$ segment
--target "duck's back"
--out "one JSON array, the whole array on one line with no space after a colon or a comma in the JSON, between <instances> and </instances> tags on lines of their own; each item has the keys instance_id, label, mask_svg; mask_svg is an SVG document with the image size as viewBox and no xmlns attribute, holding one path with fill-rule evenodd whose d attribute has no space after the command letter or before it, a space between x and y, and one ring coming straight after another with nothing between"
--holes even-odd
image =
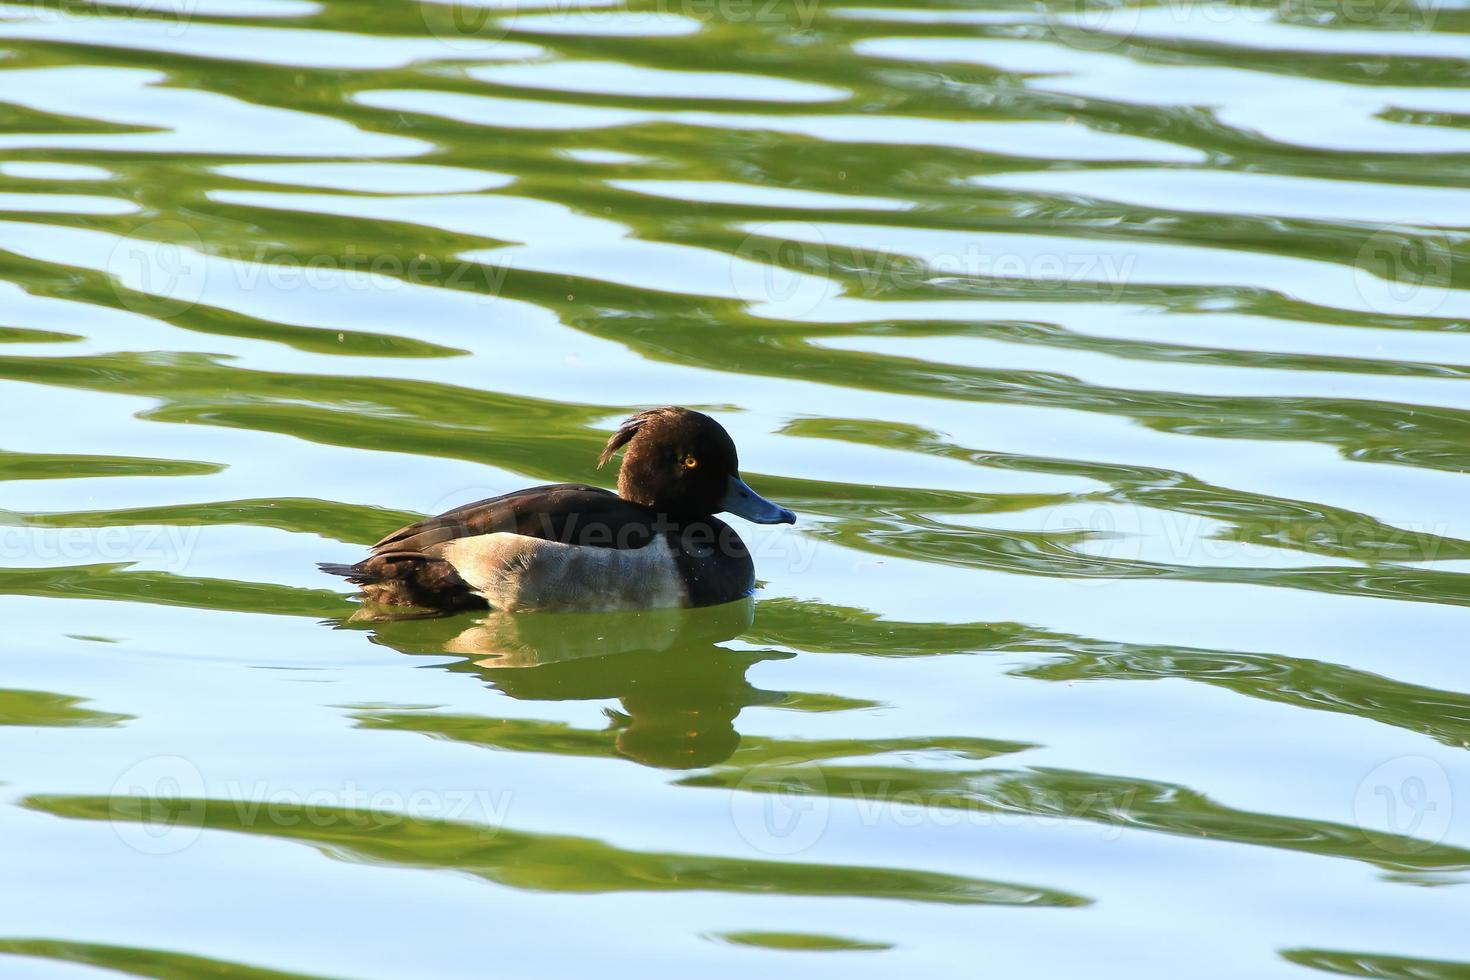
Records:
<instances>
[{"instance_id":1,"label":"duck's back","mask_svg":"<svg viewBox=\"0 0 1470 980\"><path fill-rule=\"evenodd\" d=\"M373 545L373 554L391 551L424 552L436 545L456 539L498 533L511 533L574 545L594 547L637 548L650 543L658 517L653 511L601 488L577 484L556 484L534 487L471 503L394 531Z\"/></svg>"}]
</instances>

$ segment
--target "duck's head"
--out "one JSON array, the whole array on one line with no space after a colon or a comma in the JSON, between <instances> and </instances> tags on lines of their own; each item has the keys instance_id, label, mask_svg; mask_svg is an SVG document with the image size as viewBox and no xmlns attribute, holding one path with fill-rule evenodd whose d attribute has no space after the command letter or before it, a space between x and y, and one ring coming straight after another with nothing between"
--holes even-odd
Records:
<instances>
[{"instance_id":1,"label":"duck's head","mask_svg":"<svg viewBox=\"0 0 1470 980\"><path fill-rule=\"evenodd\" d=\"M727 432L713 418L695 411L671 406L644 411L627 419L607 443L598 462L601 467L621 448L627 446L619 474L618 491L621 496L679 520L697 519L725 511L760 524L795 523L794 513L761 497L740 479L736 447Z\"/></svg>"}]
</instances>

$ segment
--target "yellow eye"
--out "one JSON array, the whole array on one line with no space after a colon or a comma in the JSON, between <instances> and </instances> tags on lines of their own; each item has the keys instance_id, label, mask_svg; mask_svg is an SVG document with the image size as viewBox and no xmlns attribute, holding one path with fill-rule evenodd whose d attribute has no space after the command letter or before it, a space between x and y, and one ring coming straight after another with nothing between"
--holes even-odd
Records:
<instances>
[{"instance_id":1,"label":"yellow eye","mask_svg":"<svg viewBox=\"0 0 1470 980\"><path fill-rule=\"evenodd\" d=\"M692 455L686 455L682 461L684 467L691 469L698 466L698 460Z\"/></svg>"}]
</instances>

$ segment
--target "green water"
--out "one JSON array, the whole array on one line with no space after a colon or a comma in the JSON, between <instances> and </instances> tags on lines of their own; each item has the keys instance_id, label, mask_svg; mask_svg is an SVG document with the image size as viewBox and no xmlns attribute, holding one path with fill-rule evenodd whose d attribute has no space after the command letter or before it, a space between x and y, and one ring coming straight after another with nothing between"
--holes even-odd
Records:
<instances>
[{"instance_id":1,"label":"green water","mask_svg":"<svg viewBox=\"0 0 1470 980\"><path fill-rule=\"evenodd\" d=\"M391 0L181 0L113 6L37 0L0 6L0 643L0 970L8 976L641 976L1470 977L1470 693L1463 638L1470 621L1470 8L1403 1L1130 6L739 0L459 5ZM795 528L740 525L763 584L753 603L676 615L375 620L319 571L416 516L541 481L611 481L594 460L619 418L667 402L714 412L737 438L748 482L801 516Z\"/></svg>"}]
</instances>

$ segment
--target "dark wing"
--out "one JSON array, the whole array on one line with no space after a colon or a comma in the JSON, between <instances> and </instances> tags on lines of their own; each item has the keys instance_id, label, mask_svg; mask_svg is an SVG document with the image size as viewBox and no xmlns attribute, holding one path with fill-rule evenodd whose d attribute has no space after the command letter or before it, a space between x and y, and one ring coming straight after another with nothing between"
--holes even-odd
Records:
<instances>
[{"instance_id":1,"label":"dark wing","mask_svg":"<svg viewBox=\"0 0 1470 980\"><path fill-rule=\"evenodd\" d=\"M500 532L507 532L586 546L620 548L639 548L651 542L656 516L650 509L626 500L611 491L585 485L559 484L531 488L471 503L395 531L372 546L373 555L404 552L433 555L433 547L458 538Z\"/></svg>"}]
</instances>

